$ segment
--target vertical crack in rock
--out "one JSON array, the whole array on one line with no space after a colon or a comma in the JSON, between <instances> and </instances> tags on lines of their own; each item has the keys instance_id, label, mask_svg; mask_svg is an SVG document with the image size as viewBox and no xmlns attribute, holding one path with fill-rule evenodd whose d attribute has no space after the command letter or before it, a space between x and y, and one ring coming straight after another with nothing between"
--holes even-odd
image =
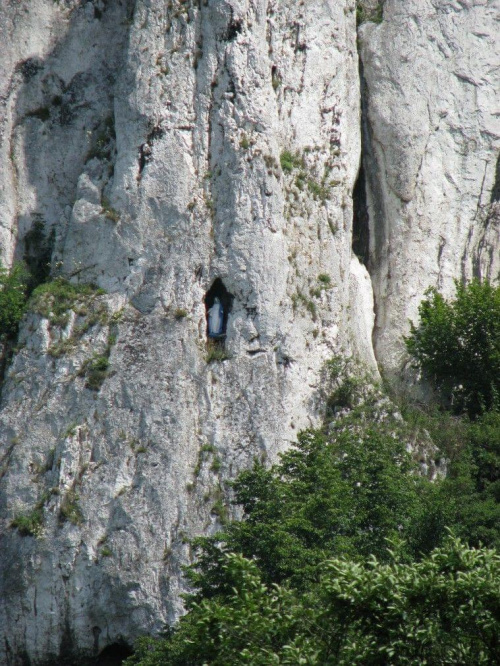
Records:
<instances>
[{"instance_id":1,"label":"vertical crack in rock","mask_svg":"<svg viewBox=\"0 0 500 666\"><path fill-rule=\"evenodd\" d=\"M352 248L354 253L367 268L369 267L370 233L369 224L369 216L366 193L366 187L365 174L363 164L363 156L361 156L361 163L358 175L353 191L353 229Z\"/></svg>"}]
</instances>

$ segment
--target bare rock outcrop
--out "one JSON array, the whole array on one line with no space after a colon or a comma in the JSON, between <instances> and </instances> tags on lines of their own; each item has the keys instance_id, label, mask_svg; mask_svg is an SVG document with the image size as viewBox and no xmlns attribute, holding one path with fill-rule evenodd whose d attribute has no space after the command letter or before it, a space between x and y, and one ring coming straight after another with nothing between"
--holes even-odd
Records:
<instances>
[{"instance_id":1,"label":"bare rock outcrop","mask_svg":"<svg viewBox=\"0 0 500 666\"><path fill-rule=\"evenodd\" d=\"M365 158L370 216L370 267L376 303L375 349L377 357L384 369L394 375L404 362L403 334L407 333L409 320L416 321L418 305L427 287L436 287L448 296L454 293L454 281L478 276L499 280L500 231L496 209L499 194L498 165L500 142L500 123L498 113L500 42L497 28L499 3L479 0L386 0L381 24L367 23L359 29L364 80L366 145Z\"/></svg>"},{"instance_id":2,"label":"bare rock outcrop","mask_svg":"<svg viewBox=\"0 0 500 666\"><path fill-rule=\"evenodd\" d=\"M451 292L454 280L478 275L499 278L498 115L494 108L499 56L494 24L497 2L482 0L365 0L368 21L357 30L355 0L6 0L0 4L0 31L4 48L0 64L0 254L3 264L36 256L36 240L50 258L54 281L32 299L0 391L0 662L5 664L84 663L109 646L132 642L140 633L157 632L182 613L182 565L191 560L189 537L214 532L227 512L227 481L256 458L274 460L301 429L321 422L324 362L335 354L355 355L376 375L377 363L396 376L405 360L402 337L428 285ZM223 301L225 338L207 340L207 311L217 296Z\"/></svg>"},{"instance_id":3,"label":"bare rock outcrop","mask_svg":"<svg viewBox=\"0 0 500 666\"><path fill-rule=\"evenodd\" d=\"M181 612L181 565L190 559L189 536L215 530L225 509L226 481L255 458L274 458L300 429L319 422L322 364L337 351L356 352L375 367L370 338L374 314L367 270L351 255L352 192L360 161L360 103L354 0L333 3L260 0L89 2L38 1L3 5L0 22L16 42L3 69L4 108L2 146L5 163L2 249L5 262L22 257L35 222L52 234L52 271L81 284L96 283L107 295L92 290L69 294L68 313L58 313L57 298L49 293L32 303L2 387L0 438L2 445L2 558L0 659L10 664L91 657L108 645L159 629ZM229 313L225 341L207 341L206 311L213 289L224 292ZM42 26L33 45L28 39L38 23Z\"/></svg>"}]
</instances>

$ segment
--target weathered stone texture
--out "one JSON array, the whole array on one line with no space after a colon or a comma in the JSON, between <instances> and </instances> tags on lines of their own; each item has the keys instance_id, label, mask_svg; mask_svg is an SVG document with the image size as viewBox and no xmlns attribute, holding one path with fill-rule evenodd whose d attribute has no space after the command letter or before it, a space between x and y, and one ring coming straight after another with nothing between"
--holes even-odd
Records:
<instances>
[{"instance_id":1,"label":"weathered stone texture","mask_svg":"<svg viewBox=\"0 0 500 666\"><path fill-rule=\"evenodd\" d=\"M494 110L495 68L499 61L494 1L386 0L383 23L363 25L359 31L364 78L360 84L354 0L25 0L0 2L1 59L0 250L5 265L23 256L26 234L39 220L54 231L53 272L104 288L107 293L79 300L67 322L32 311L23 322L18 347L2 384L0 411L0 662L15 665L96 655L104 646L158 629L181 613L181 565L191 558L187 537L217 529L229 479L256 458L275 459L301 428L320 422L323 363L335 353L355 354L376 373L376 361L394 373L404 360L401 339L426 287L433 284L450 293L453 279L478 273L496 279L498 271L498 116ZM233 297L223 361L207 362L205 294L218 277ZM353 253L353 190L360 165L362 96L370 246L367 269ZM14 517L38 508L43 517L36 536L23 536L9 525ZM90 371L100 357L110 363L102 385Z\"/></svg>"},{"instance_id":2,"label":"weathered stone texture","mask_svg":"<svg viewBox=\"0 0 500 666\"><path fill-rule=\"evenodd\" d=\"M454 279L469 279L474 275L498 280L500 239L498 218L491 206L493 199L498 198L498 159L500 144L500 123L498 111L500 45L498 26L500 3L495 0L388 0L384 6L384 20L380 25L366 24L359 31L365 83L367 146L366 162L369 186L371 247L370 265L376 304L375 350L380 363L389 372L396 373L405 359L400 337L408 331L408 319L416 321L418 305L426 288L436 286L447 295L452 295Z\"/></svg>"},{"instance_id":3,"label":"weathered stone texture","mask_svg":"<svg viewBox=\"0 0 500 666\"><path fill-rule=\"evenodd\" d=\"M131 642L140 632L157 630L180 613L180 566L190 558L186 537L216 529L226 480L257 457L274 458L301 429L317 422L320 415L321 373L324 361L339 350L360 352L374 366L370 342L372 309L370 284L364 266L351 267L352 191L360 159L360 105L354 2L241 1L191 2L46 2L3 5L4 25L15 22L19 44L38 22L47 22L35 45L12 51L5 63L5 117L2 149L11 155L4 174L7 201L2 223L4 259L23 255L23 235L40 217L55 228L54 269L78 281L99 283L109 294L99 298L120 321L101 316L92 326L84 310L62 327L37 314L28 315L2 390L2 589L0 658L17 664L25 653L35 662L62 654L93 654L121 637ZM233 297L226 342L227 361L207 363L204 293L218 277ZM108 375L99 391L88 388L87 364L95 354L105 355L109 331L117 338L110 351ZM8 525L13 517L38 505L43 507L43 528L39 537L23 537ZM19 62L37 56L37 66L28 78L16 74ZM351 292L364 306L361 324L349 308ZM287 150L293 155L291 171L282 170L279 157Z\"/></svg>"}]
</instances>

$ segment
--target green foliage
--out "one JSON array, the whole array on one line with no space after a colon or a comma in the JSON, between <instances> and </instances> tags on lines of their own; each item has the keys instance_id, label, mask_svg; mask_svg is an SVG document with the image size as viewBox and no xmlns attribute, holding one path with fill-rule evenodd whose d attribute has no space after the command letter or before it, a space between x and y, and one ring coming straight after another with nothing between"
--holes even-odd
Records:
<instances>
[{"instance_id":1,"label":"green foliage","mask_svg":"<svg viewBox=\"0 0 500 666\"><path fill-rule=\"evenodd\" d=\"M485 545L500 548L500 412L491 412L483 415L472 423L463 423L464 445L455 452L450 462L447 478L439 485L437 498L441 504L446 523L459 535L474 546Z\"/></svg>"},{"instance_id":2,"label":"green foliage","mask_svg":"<svg viewBox=\"0 0 500 666\"><path fill-rule=\"evenodd\" d=\"M212 340L208 339L206 347L206 353L205 360L207 364L214 362L221 362L230 358L229 354L225 349L223 343L217 340Z\"/></svg>"},{"instance_id":3,"label":"green foliage","mask_svg":"<svg viewBox=\"0 0 500 666\"><path fill-rule=\"evenodd\" d=\"M66 494L61 503L59 514L59 519L60 523L68 521L75 525L80 525L83 521L83 515L79 503L79 497L73 488Z\"/></svg>"},{"instance_id":4,"label":"green foliage","mask_svg":"<svg viewBox=\"0 0 500 666\"><path fill-rule=\"evenodd\" d=\"M85 362L79 372L80 375L84 375L86 378L85 386L92 390L99 391L104 381L108 375L109 365L109 350L104 355L100 354L95 354Z\"/></svg>"},{"instance_id":5,"label":"green foliage","mask_svg":"<svg viewBox=\"0 0 500 666\"><path fill-rule=\"evenodd\" d=\"M310 177L307 181L307 185L309 190L313 195L314 198L322 201L326 201L329 198L330 186L324 183L318 183Z\"/></svg>"},{"instance_id":6,"label":"green foliage","mask_svg":"<svg viewBox=\"0 0 500 666\"><path fill-rule=\"evenodd\" d=\"M120 214L116 209L112 207L108 199L103 195L101 205L102 209L102 213L104 214L106 218L115 223L119 222L120 218Z\"/></svg>"},{"instance_id":7,"label":"green foliage","mask_svg":"<svg viewBox=\"0 0 500 666\"><path fill-rule=\"evenodd\" d=\"M17 528L19 532L22 536L39 536L43 527L43 509L37 506L37 507L28 513L19 515L14 518L9 525L13 528Z\"/></svg>"},{"instance_id":8,"label":"green foliage","mask_svg":"<svg viewBox=\"0 0 500 666\"><path fill-rule=\"evenodd\" d=\"M395 553L393 561L383 564L373 557L362 563L338 558L324 562L319 569L320 577L311 589L302 594L285 586L269 585L264 581L256 563L237 554L225 554L221 567L228 582L228 591L224 596L189 601L188 614L181 619L177 628L164 640L142 639L137 645L135 655L126 661L126 665L155 666L239 665L266 666L272 664L338 666L389 664L400 665L431 664L435 666L457 664L476 666L497 664L500 655L498 646L500 558L495 551L470 549L451 537L444 545L418 563L404 563Z\"/></svg>"},{"instance_id":9,"label":"green foliage","mask_svg":"<svg viewBox=\"0 0 500 666\"><path fill-rule=\"evenodd\" d=\"M299 168L303 167L304 162L302 157L297 153L293 153L287 150L286 150L281 153L280 158L280 162L282 170L287 173L291 173L295 168Z\"/></svg>"},{"instance_id":10,"label":"green foliage","mask_svg":"<svg viewBox=\"0 0 500 666\"><path fill-rule=\"evenodd\" d=\"M107 375L109 366L109 359L103 355L97 355L92 358L87 368L87 380L86 385L87 387L98 391Z\"/></svg>"},{"instance_id":11,"label":"green foliage","mask_svg":"<svg viewBox=\"0 0 500 666\"><path fill-rule=\"evenodd\" d=\"M358 26L367 21L373 22L378 24L383 21L383 8L385 0L379 0L378 4L373 7L367 6L366 7L365 0L357 0L356 11L356 21Z\"/></svg>"},{"instance_id":12,"label":"green foliage","mask_svg":"<svg viewBox=\"0 0 500 666\"><path fill-rule=\"evenodd\" d=\"M7 339L13 340L17 335L18 327L26 308L26 297L30 276L24 264L20 263L15 263L9 272L0 265L0 341Z\"/></svg>"},{"instance_id":13,"label":"green foliage","mask_svg":"<svg viewBox=\"0 0 500 666\"><path fill-rule=\"evenodd\" d=\"M313 321L316 321L317 317L317 311L316 304L311 300L306 297L301 291L297 291L296 293L292 295L292 303L294 310L298 307L301 303L310 314Z\"/></svg>"},{"instance_id":14,"label":"green foliage","mask_svg":"<svg viewBox=\"0 0 500 666\"><path fill-rule=\"evenodd\" d=\"M494 287L487 281L481 283L476 279L466 285L456 284L456 299L447 302L436 290L430 289L419 307L420 322L418 326L412 324L410 335L405 341L409 353L414 357L417 367L421 368L458 413L466 411L473 417L483 412L500 406L500 287Z\"/></svg>"},{"instance_id":15,"label":"green foliage","mask_svg":"<svg viewBox=\"0 0 500 666\"><path fill-rule=\"evenodd\" d=\"M68 320L68 311L83 302L105 293L105 291L91 284L74 284L59 276L52 281L41 284L34 290L28 304L28 308L46 318L53 324L58 325L65 325Z\"/></svg>"},{"instance_id":16,"label":"green foliage","mask_svg":"<svg viewBox=\"0 0 500 666\"><path fill-rule=\"evenodd\" d=\"M427 507L435 490L431 483L414 474L415 466L403 443L391 436L390 428L384 432L368 428L364 433L348 424L327 436L317 431L307 431L300 434L296 445L282 456L279 464L268 470L257 462L252 470L242 472L234 484L235 502L243 508L243 521L229 523L223 532L213 537L197 540L196 544L200 552L199 564L188 572L189 581L199 589L202 597L212 596L227 584L221 576L221 556L228 551L235 551L255 560L268 584L287 581L299 588L306 587L315 577L320 562L333 555L347 555L357 558L375 554L381 558L387 557L386 539L406 539L404 554L412 556L435 545L435 536L429 526Z\"/></svg>"}]
</instances>

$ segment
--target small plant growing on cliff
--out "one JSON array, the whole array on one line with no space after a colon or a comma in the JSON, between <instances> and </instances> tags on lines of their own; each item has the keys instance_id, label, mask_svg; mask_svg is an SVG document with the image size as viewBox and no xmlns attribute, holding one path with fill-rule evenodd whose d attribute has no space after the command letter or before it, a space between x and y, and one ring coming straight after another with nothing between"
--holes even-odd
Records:
<instances>
[{"instance_id":1,"label":"small plant growing on cliff","mask_svg":"<svg viewBox=\"0 0 500 666\"><path fill-rule=\"evenodd\" d=\"M107 376L109 367L109 358L105 355L95 355L86 362L80 371L80 374L84 374L86 377L86 382L85 386L90 389L98 391L101 388L102 384Z\"/></svg>"},{"instance_id":2,"label":"small plant growing on cliff","mask_svg":"<svg viewBox=\"0 0 500 666\"><path fill-rule=\"evenodd\" d=\"M472 418L485 411L500 408L500 286L494 287L487 281L472 280L468 285L456 284L456 298L448 301L434 289L429 289L419 308L420 321L418 325L411 324L410 334L405 340L408 351L415 360L416 367L420 368L457 412L468 412Z\"/></svg>"},{"instance_id":3,"label":"small plant growing on cliff","mask_svg":"<svg viewBox=\"0 0 500 666\"><path fill-rule=\"evenodd\" d=\"M10 524L11 528L17 528L21 536L39 536L43 527L43 510L37 507L28 513L19 515L12 520Z\"/></svg>"},{"instance_id":4,"label":"small plant growing on cliff","mask_svg":"<svg viewBox=\"0 0 500 666\"><path fill-rule=\"evenodd\" d=\"M187 310L186 310L182 308L179 308L175 310L174 315L175 319L179 321L180 320L184 319L188 314Z\"/></svg>"},{"instance_id":5,"label":"small plant growing on cliff","mask_svg":"<svg viewBox=\"0 0 500 666\"><path fill-rule=\"evenodd\" d=\"M356 22L358 26L365 22L369 21L374 23L379 24L383 21L383 8L385 0L380 0L377 4L373 5L370 3L367 4L366 0L357 0L356 11Z\"/></svg>"},{"instance_id":6,"label":"small plant growing on cliff","mask_svg":"<svg viewBox=\"0 0 500 666\"><path fill-rule=\"evenodd\" d=\"M62 500L59 513L59 521L62 523L68 521L75 525L80 525L83 521L83 515L79 503L79 497L74 490L70 490Z\"/></svg>"},{"instance_id":7,"label":"small plant growing on cliff","mask_svg":"<svg viewBox=\"0 0 500 666\"><path fill-rule=\"evenodd\" d=\"M207 343L207 352L205 358L207 364L214 362L221 362L230 358L229 354L227 352L222 345L218 344L218 341L208 340Z\"/></svg>"},{"instance_id":8,"label":"small plant growing on cliff","mask_svg":"<svg viewBox=\"0 0 500 666\"><path fill-rule=\"evenodd\" d=\"M283 171L287 173L291 173L294 168L299 168L303 167L303 160L301 156L297 153L294 154L288 150L286 150L281 153L280 158L280 164Z\"/></svg>"},{"instance_id":9,"label":"small plant growing on cliff","mask_svg":"<svg viewBox=\"0 0 500 666\"><path fill-rule=\"evenodd\" d=\"M68 320L68 311L74 307L80 301L93 298L97 296L105 294L105 291L91 284L80 284L76 285L59 276L58 278L40 285L34 290L27 307L34 312L48 319L52 324L59 325L65 325Z\"/></svg>"},{"instance_id":10,"label":"small plant growing on cliff","mask_svg":"<svg viewBox=\"0 0 500 666\"><path fill-rule=\"evenodd\" d=\"M120 213L116 209L112 207L109 201L106 197L103 197L101 202L102 212L106 218L115 223L118 223L120 219Z\"/></svg>"}]
</instances>

